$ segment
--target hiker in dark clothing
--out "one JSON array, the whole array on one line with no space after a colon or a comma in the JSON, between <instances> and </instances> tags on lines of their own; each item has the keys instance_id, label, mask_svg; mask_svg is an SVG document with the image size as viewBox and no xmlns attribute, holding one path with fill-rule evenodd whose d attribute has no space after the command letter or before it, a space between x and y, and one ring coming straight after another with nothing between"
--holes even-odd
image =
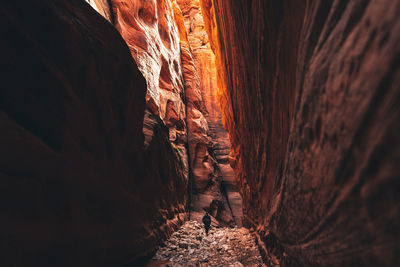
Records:
<instances>
[{"instance_id":1,"label":"hiker in dark clothing","mask_svg":"<svg viewBox=\"0 0 400 267\"><path fill-rule=\"evenodd\" d=\"M210 228L211 222L211 218L208 214L208 212L206 212L206 213L202 219L202 221L204 224L205 229L206 233L207 236L208 234L208 232Z\"/></svg>"}]
</instances>

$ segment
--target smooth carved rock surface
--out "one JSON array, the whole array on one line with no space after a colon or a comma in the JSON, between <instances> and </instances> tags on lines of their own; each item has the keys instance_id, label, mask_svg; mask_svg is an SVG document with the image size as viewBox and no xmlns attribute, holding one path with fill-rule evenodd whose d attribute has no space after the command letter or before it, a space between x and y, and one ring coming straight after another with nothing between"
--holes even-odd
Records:
<instances>
[{"instance_id":1,"label":"smooth carved rock surface","mask_svg":"<svg viewBox=\"0 0 400 267\"><path fill-rule=\"evenodd\" d=\"M184 165L190 168L192 177L190 185L194 209L203 213L203 208L209 208L214 199L220 204L212 207L213 213L218 213L222 223L231 224L233 219L228 206L220 192L220 184L217 180L218 176L215 166L216 159L209 152L213 144L209 135L209 127L205 116L207 112L204 105L197 68L192 54L192 50L188 41L182 13L177 3L171 0L143 1L134 0L126 1L113 0L112 4L114 15L114 23L129 46L132 54L147 81L148 88L147 95L147 105L155 114L159 114L169 128L170 138L178 147L185 159L190 160ZM207 191L206 199L207 205L197 206L198 193ZM188 151L186 151L186 142Z\"/></svg>"},{"instance_id":2,"label":"smooth carved rock surface","mask_svg":"<svg viewBox=\"0 0 400 267\"><path fill-rule=\"evenodd\" d=\"M172 1L168 0L149 1L139 0L122 1L118 0L112 0L112 6L115 16L115 25L128 45L137 64L146 79L148 88L146 99L147 105L154 113L158 115L164 120L166 125L176 123L175 119L180 119L184 122L185 112L185 107L183 103L183 85L180 58L179 36L174 18L174 13ZM177 116L166 117L170 110L167 110L168 103L172 103L170 109L174 109Z\"/></svg>"},{"instance_id":3,"label":"smooth carved rock surface","mask_svg":"<svg viewBox=\"0 0 400 267\"><path fill-rule=\"evenodd\" d=\"M132 0L126 1L112 0L112 8L114 15L114 24L130 48L133 57L137 63L147 82L147 90L146 101L147 107L151 109L154 114L159 115L169 130L170 141L175 143L182 154L187 161L186 149L188 122L185 100L186 98L182 70L180 41L178 29L175 20L175 5L173 1L169 0L146 1L142 0ZM184 166L189 167L188 162ZM187 169L184 173L188 173Z\"/></svg>"},{"instance_id":4,"label":"smooth carved rock surface","mask_svg":"<svg viewBox=\"0 0 400 267\"><path fill-rule=\"evenodd\" d=\"M198 87L206 109L205 116L209 127L208 132L212 143L208 145L208 149L213 155L215 159L214 166L214 175L209 177L203 175L204 179L197 179L193 199L193 218L200 218L204 213L203 209L212 210L212 214L218 218L221 222L229 223L233 222L240 226L242 214L241 198L236 185L235 175L232 169L229 165L228 156L230 149L229 137L223 127L217 99L217 88L215 58L213 51L211 50L204 24L199 0L177 0L184 16L187 39L190 45L194 63L196 66L199 83ZM203 189L210 181L216 185ZM204 185L200 184L201 181Z\"/></svg>"},{"instance_id":5,"label":"smooth carved rock surface","mask_svg":"<svg viewBox=\"0 0 400 267\"><path fill-rule=\"evenodd\" d=\"M188 142L191 171L192 178L189 187L189 193L191 197L190 215L192 219L196 219L200 221L205 209L214 215L224 224L232 224L232 217L229 211L227 203L220 191L220 184L218 180L218 171L215 158L212 154L212 142L209 133L209 126L205 116L207 112L204 103L200 86L200 78L198 74L198 69L192 53L192 49L188 39L184 18L180 8L176 4L176 14L175 16L180 35L181 58L182 62L185 85L185 90L187 110Z\"/></svg>"},{"instance_id":6,"label":"smooth carved rock surface","mask_svg":"<svg viewBox=\"0 0 400 267\"><path fill-rule=\"evenodd\" d=\"M278 260L282 266L304 265L343 266L393 266L399 262L400 216L399 204L400 148L400 112L399 108L400 90L400 2L387 0L355 1L278 1L202 0L202 9L212 46L215 51L219 73L220 99L225 125L229 131L232 144L231 161L240 180L240 188L243 195L245 223L257 230L266 261L272 264Z\"/></svg>"},{"instance_id":7,"label":"smooth carved rock surface","mask_svg":"<svg viewBox=\"0 0 400 267\"><path fill-rule=\"evenodd\" d=\"M158 115L169 129L170 142L173 142L185 157L187 160L186 142L187 144L187 121L185 99L185 91L182 71L180 45L178 29L175 20L175 3L171 0L131 0L127 1L113 0L108 1L102 0L89 0L90 5L112 23L119 31L130 49L131 53L147 82L146 106L155 114ZM103 10L111 10L111 15L104 15ZM188 167L187 162L184 166Z\"/></svg>"},{"instance_id":8,"label":"smooth carved rock surface","mask_svg":"<svg viewBox=\"0 0 400 267\"><path fill-rule=\"evenodd\" d=\"M121 266L147 255L154 251L162 238L166 238L185 218L187 180L181 157L177 151L171 147L167 129L156 115L146 111L145 130L149 137L144 147L143 122L145 106L146 82L130 55L130 51L116 30L83 1L35 0L22 3L18 1L3 3L0 9L1 35L5 37L0 43L1 50L0 129L0 232L1 266Z\"/></svg>"}]
</instances>

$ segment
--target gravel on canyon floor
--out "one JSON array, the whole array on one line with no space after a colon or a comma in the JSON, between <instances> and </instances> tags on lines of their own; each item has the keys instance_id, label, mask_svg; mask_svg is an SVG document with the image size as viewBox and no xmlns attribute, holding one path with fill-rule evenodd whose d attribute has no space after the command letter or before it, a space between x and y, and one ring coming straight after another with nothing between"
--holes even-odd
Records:
<instances>
[{"instance_id":1,"label":"gravel on canyon floor","mask_svg":"<svg viewBox=\"0 0 400 267\"><path fill-rule=\"evenodd\" d=\"M266 266L262 261L254 238L246 228L222 228L212 227L206 237L203 225L196 221L188 221L163 244L154 256L148 266L194 267L197 266L229 266L240 267L238 266L262 267Z\"/></svg>"}]
</instances>

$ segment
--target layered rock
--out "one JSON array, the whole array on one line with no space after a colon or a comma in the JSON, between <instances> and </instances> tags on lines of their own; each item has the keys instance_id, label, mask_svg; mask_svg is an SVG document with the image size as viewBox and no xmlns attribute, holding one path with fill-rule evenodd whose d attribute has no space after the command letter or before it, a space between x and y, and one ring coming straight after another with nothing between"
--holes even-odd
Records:
<instances>
[{"instance_id":1,"label":"layered rock","mask_svg":"<svg viewBox=\"0 0 400 267\"><path fill-rule=\"evenodd\" d=\"M147 82L146 106L156 115L160 117L164 124L169 128L170 140L176 144L183 155L187 154L185 146L187 139L186 113L185 96L181 62L180 43L179 35L175 19L174 2L170 0L147 1L141 0L132 0L126 1L114 0L110 1L90 0L89 4L113 24L121 34L130 49L131 53ZM112 10L112 19L108 19L111 15L107 16L103 10Z\"/></svg>"},{"instance_id":2,"label":"layered rock","mask_svg":"<svg viewBox=\"0 0 400 267\"><path fill-rule=\"evenodd\" d=\"M146 98L146 103L149 108L164 121L165 125L169 128L170 140L177 144L183 155L186 155L185 143L187 142L186 111L184 100L185 96L182 72L179 36L174 15L173 2L169 0L148 1L138 0L123 1L117 0L112 1L112 9L114 13L114 24L124 38L130 49L133 57L137 63L139 68L146 79L148 88Z\"/></svg>"},{"instance_id":3,"label":"layered rock","mask_svg":"<svg viewBox=\"0 0 400 267\"><path fill-rule=\"evenodd\" d=\"M0 12L2 41L0 42L1 52L0 124L2 130L0 134L0 200L0 247L2 251L0 266L122 266L152 253L161 239L169 235L185 218L187 179L183 160L170 143L168 130L156 115L146 111L145 122L146 142L143 135L143 122L145 107L146 82L132 58L129 49L117 31L83 1L34 0L22 3L18 1L3 3Z\"/></svg>"},{"instance_id":4,"label":"layered rock","mask_svg":"<svg viewBox=\"0 0 400 267\"><path fill-rule=\"evenodd\" d=\"M232 216L227 202L221 191L220 172L216 165L215 157L210 154L212 143L209 134L209 127L205 116L206 112L200 87L200 81L187 37L181 10L175 1L168 0L150 1L121 1L113 0L112 5L114 16L113 22L127 43L135 60L146 79L148 87L147 96L147 107L162 119L169 128L170 140L176 144L184 159L188 159L186 165L190 170L191 180L189 193L192 197L191 208L195 211L192 215L198 218L204 213L204 209L210 210L223 224L233 224ZM97 10L107 10L108 3L101 5L91 2L92 6Z\"/></svg>"},{"instance_id":5,"label":"layered rock","mask_svg":"<svg viewBox=\"0 0 400 267\"><path fill-rule=\"evenodd\" d=\"M245 224L258 230L260 246L268 263L286 266L308 265L341 266L394 266L399 260L400 216L399 203L400 149L399 125L400 119L399 101L400 4L395 1L376 0L366 1L276 1L202 0L203 13L213 49L216 54L219 73L220 99L225 125L229 132L232 144L231 161L240 180L240 188L243 195Z\"/></svg>"},{"instance_id":6,"label":"layered rock","mask_svg":"<svg viewBox=\"0 0 400 267\"><path fill-rule=\"evenodd\" d=\"M186 30L184 26L184 21L182 13L177 4L175 2L175 17L180 35L181 59L183 68L187 113L188 138L187 143L189 151L189 161L191 172L191 177L189 185L190 205L189 210L198 211L203 215L204 211L198 204L197 193L213 187L213 191L218 192L218 184L216 181L215 159L209 153L209 149L211 145L211 141L208 135L208 123L203 113L206 113L200 89L199 79L196 66L192 56L191 48L187 39ZM190 217L196 217L195 213L191 212ZM198 214L197 219L201 220L201 215Z\"/></svg>"},{"instance_id":7,"label":"layered rock","mask_svg":"<svg viewBox=\"0 0 400 267\"><path fill-rule=\"evenodd\" d=\"M221 221L228 222L231 220L237 225L241 225L242 212L241 209L241 198L236 185L235 175L229 164L228 156L230 149L230 142L227 132L223 129L217 98L217 87L215 57L208 40L208 36L204 24L199 0L177 0L184 16L185 25L187 36L194 62L196 66L199 83L198 87L200 91L206 110L205 115L209 129L208 133L211 138L212 144L207 148L215 158L214 169L215 174L212 180L205 176L203 179L207 184L211 180L216 186L208 188L200 185L196 183L194 195L193 210L198 213L202 213L204 208L208 210Z\"/></svg>"}]
</instances>

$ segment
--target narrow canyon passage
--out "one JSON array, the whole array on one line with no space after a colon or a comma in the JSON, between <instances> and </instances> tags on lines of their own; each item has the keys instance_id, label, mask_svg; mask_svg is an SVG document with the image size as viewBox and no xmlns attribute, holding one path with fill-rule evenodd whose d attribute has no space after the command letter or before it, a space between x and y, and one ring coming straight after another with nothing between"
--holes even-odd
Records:
<instances>
[{"instance_id":1,"label":"narrow canyon passage","mask_svg":"<svg viewBox=\"0 0 400 267\"><path fill-rule=\"evenodd\" d=\"M398 266L400 258L400 1L388 0L251 0L26 0L0 3L0 130L0 266L66 267L201 266ZM209 236L204 235L203 217L206 212L212 217Z\"/></svg>"},{"instance_id":2,"label":"narrow canyon passage","mask_svg":"<svg viewBox=\"0 0 400 267\"><path fill-rule=\"evenodd\" d=\"M121 33L130 48L131 52L146 80L148 87L146 98L147 112L158 115L168 129L170 140L187 168L184 175L188 182L188 205L189 219L200 220L207 210L217 223L226 226L242 225L242 202L236 183L235 174L229 163L230 141L227 133L222 125L222 115L219 109L217 97L217 79L215 58L214 53L211 49L201 12L200 1L180 0L179 1L141 2L120 3L116 1L113 12L123 15L116 23L117 28ZM87 1L95 10L110 21L110 15L107 16L108 4L95 1ZM150 116L145 116L144 123L144 135L146 140L151 140L154 133Z\"/></svg>"},{"instance_id":3,"label":"narrow canyon passage","mask_svg":"<svg viewBox=\"0 0 400 267\"><path fill-rule=\"evenodd\" d=\"M200 1L184 0L179 0L177 3L182 11L188 42L190 46L192 55L199 79L199 88L203 101L204 109L203 113L207 123L208 129L207 133L211 141L207 146L207 152L197 145L195 157L197 159L192 166L193 172L193 184L190 185L190 192L192 195L190 218L200 221L205 209L223 225L238 226L242 226L242 201L236 183L235 174L229 163L230 142L228 134L222 124L222 115L219 109L217 94L218 89L217 80L217 72L214 53L211 49L202 14L201 12ZM204 162L208 158L212 160L204 171Z\"/></svg>"}]
</instances>

